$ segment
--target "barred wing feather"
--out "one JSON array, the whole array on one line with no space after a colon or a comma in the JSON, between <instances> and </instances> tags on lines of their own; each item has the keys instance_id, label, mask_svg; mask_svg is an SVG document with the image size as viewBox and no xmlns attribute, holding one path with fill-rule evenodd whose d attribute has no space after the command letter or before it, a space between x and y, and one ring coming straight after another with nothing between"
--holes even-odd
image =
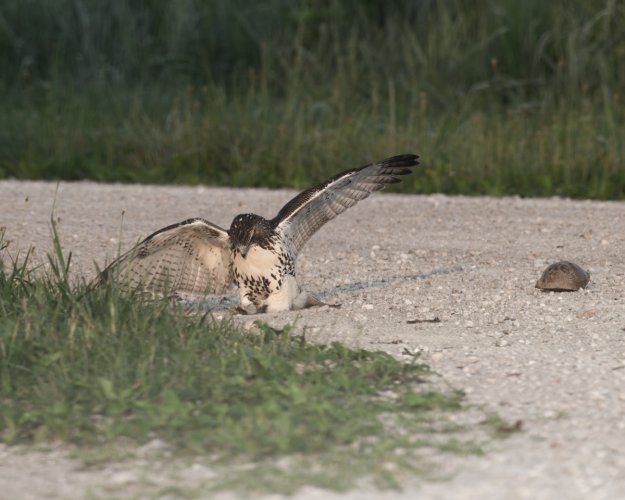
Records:
<instances>
[{"instance_id":1,"label":"barred wing feather","mask_svg":"<svg viewBox=\"0 0 625 500\"><path fill-rule=\"evenodd\" d=\"M293 245L293 249L298 253L311 236L326 223L375 191L381 190L388 184L400 182L401 176L410 174L413 168L418 165L419 156L411 154L406 154L392 157L373 164L366 165L360 168L347 170L336 175L324 182L301 193L286 204L272 221L279 233Z\"/></svg>"},{"instance_id":2,"label":"barred wing feather","mask_svg":"<svg viewBox=\"0 0 625 500\"><path fill-rule=\"evenodd\" d=\"M195 218L165 227L149 236L132 249L120 257L103 271L95 284L97 285L111 278L132 289L140 289L156 294L179 292L195 294L221 294L233 281L229 237L227 231L203 219Z\"/></svg>"}]
</instances>

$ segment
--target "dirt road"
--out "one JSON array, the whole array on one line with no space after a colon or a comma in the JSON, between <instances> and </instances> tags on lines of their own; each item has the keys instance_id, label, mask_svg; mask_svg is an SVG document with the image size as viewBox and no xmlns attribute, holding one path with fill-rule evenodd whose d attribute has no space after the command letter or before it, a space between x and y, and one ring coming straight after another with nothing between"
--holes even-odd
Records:
<instances>
[{"instance_id":1,"label":"dirt road","mask_svg":"<svg viewBox=\"0 0 625 500\"><path fill-rule=\"evenodd\" d=\"M484 456L445 456L446 467L454 473L448 481L407 480L403 493L353 492L340 498L380 498L503 499L617 499L625 496L625 203L511 198L502 199L378 194L364 201L323 228L309 243L300 259L300 279L304 287L342 304L342 309L316 309L263 316L269 323L306 325L310 340L336 340L401 356L404 350L422 352L422 359L454 385L468 392L468 400L511 421L522 420L524 431L505 440L493 442ZM154 230L189 217L201 216L227 228L234 214L250 211L271 217L293 195L293 191L108 185L89 183L62 183L58 189L55 211L64 248L73 252L75 275L94 276L94 268ZM139 462L85 471L61 450L41 454L0 447L0 490L12 498L81 498L90 492L107 491L115 497L125 491L141 496L142 480L200 482L205 471L199 466L195 471L155 470ZM13 250L35 245L35 259L42 259L50 248L49 222L57 185L49 183L0 181L0 221ZM549 262L568 259L591 271L590 288L576 293L543 293L533 288L536 280ZM308 488L298 495L303 498L328 498L327 493ZM406 322L438 318L440 323Z\"/></svg>"}]
</instances>

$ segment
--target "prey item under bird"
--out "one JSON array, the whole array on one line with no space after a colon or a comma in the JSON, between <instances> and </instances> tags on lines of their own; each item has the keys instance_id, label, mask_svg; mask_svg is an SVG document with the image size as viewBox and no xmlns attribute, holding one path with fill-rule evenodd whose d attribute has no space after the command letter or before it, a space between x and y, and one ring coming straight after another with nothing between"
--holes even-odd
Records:
<instances>
[{"instance_id":1,"label":"prey item under bird","mask_svg":"<svg viewBox=\"0 0 625 500\"><path fill-rule=\"evenodd\" d=\"M418 155L406 154L389 158L379 162L344 171L317 185L300 193L286 204L272 220L253 214L243 214L235 216L228 231L202 218L193 218L164 228L147 237L134 248L120 257L102 272L96 283L101 283L112 277L133 289L138 288L156 294L168 293L221 294L233 281L238 285L240 298L240 313L273 312L323 305L321 301L309 293L301 290L296 278L296 259L305 244L318 229L356 203L388 184L397 183L419 163Z\"/></svg>"}]
</instances>

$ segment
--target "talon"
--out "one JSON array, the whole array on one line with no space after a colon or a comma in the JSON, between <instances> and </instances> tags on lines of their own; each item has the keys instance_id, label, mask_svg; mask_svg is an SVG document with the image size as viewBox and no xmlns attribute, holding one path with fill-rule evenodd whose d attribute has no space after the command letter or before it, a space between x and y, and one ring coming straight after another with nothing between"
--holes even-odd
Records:
<instances>
[{"instance_id":1,"label":"talon","mask_svg":"<svg viewBox=\"0 0 625 500\"><path fill-rule=\"evenodd\" d=\"M238 305L233 308L234 315L235 314L243 315L247 315L249 314L247 310L239 305Z\"/></svg>"},{"instance_id":2,"label":"talon","mask_svg":"<svg viewBox=\"0 0 625 500\"><path fill-rule=\"evenodd\" d=\"M245 307L238 305L234 307L235 314L246 315L263 313L266 312L267 306L261 306L260 308L256 308L253 304L251 304Z\"/></svg>"}]
</instances>

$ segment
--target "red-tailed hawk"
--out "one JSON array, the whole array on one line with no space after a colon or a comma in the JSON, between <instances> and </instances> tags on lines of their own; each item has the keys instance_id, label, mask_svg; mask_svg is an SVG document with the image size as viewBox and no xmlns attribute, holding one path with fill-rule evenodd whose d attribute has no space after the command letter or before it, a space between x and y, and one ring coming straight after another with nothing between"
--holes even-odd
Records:
<instances>
[{"instance_id":1,"label":"red-tailed hawk","mask_svg":"<svg viewBox=\"0 0 625 500\"><path fill-rule=\"evenodd\" d=\"M236 215L228 231L201 218L190 219L164 228L147 237L134 248L120 257L101 273L97 284L112 278L133 289L138 288L154 293L220 294L233 282L238 285L242 312L271 312L302 308L322 304L316 297L300 289L296 276L296 260L300 251L311 236L326 223L375 191L381 190L385 185L399 182L403 176L411 173L420 158L416 155L406 154L393 157L358 168L346 170L315 186L300 193L286 204L273 219L268 220L255 214Z\"/></svg>"}]
</instances>

